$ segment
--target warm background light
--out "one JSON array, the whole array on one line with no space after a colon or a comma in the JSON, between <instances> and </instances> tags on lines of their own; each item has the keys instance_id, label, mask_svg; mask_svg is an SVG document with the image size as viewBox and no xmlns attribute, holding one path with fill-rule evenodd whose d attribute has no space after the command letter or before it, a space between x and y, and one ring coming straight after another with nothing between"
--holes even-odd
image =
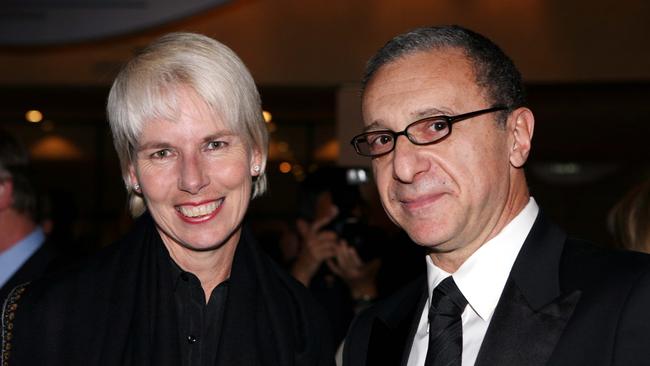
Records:
<instances>
[{"instance_id":1,"label":"warm background light","mask_svg":"<svg viewBox=\"0 0 650 366\"><path fill-rule=\"evenodd\" d=\"M30 154L34 160L77 160L83 158L83 151L72 141L63 137L54 135L50 135L36 141L30 148Z\"/></svg>"},{"instance_id":2,"label":"warm background light","mask_svg":"<svg viewBox=\"0 0 650 366\"><path fill-rule=\"evenodd\" d=\"M272 118L272 114L271 113L267 111L264 111L262 112L264 120L267 123L271 122Z\"/></svg>"},{"instance_id":3,"label":"warm background light","mask_svg":"<svg viewBox=\"0 0 650 366\"><path fill-rule=\"evenodd\" d=\"M26 112L25 117L28 122L34 123L38 123L42 121L43 117L42 113L40 111L36 110L30 110Z\"/></svg>"},{"instance_id":4,"label":"warm background light","mask_svg":"<svg viewBox=\"0 0 650 366\"><path fill-rule=\"evenodd\" d=\"M285 174L290 172L292 169L292 165L288 162L282 162L279 166L279 168L280 172L285 173Z\"/></svg>"}]
</instances>

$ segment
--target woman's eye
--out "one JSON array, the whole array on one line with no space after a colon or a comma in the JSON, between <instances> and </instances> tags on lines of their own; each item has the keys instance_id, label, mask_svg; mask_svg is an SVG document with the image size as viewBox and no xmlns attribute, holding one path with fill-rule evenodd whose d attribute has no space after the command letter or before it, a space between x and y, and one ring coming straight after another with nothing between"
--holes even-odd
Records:
<instances>
[{"instance_id":1,"label":"woman's eye","mask_svg":"<svg viewBox=\"0 0 650 366\"><path fill-rule=\"evenodd\" d=\"M166 149L165 149L154 152L151 156L152 158L157 159L163 159L169 157L171 154L170 150Z\"/></svg>"},{"instance_id":2,"label":"woman's eye","mask_svg":"<svg viewBox=\"0 0 650 366\"><path fill-rule=\"evenodd\" d=\"M207 144L207 149L210 150L217 150L222 148L226 146L227 144L226 142L222 141L212 141Z\"/></svg>"}]
</instances>

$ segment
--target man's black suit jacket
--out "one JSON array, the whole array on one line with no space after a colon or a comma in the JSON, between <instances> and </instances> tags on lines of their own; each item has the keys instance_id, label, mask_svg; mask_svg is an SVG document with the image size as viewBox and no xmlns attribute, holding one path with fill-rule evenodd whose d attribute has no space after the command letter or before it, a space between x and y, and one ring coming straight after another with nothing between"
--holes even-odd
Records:
<instances>
[{"instance_id":1,"label":"man's black suit jacket","mask_svg":"<svg viewBox=\"0 0 650 366\"><path fill-rule=\"evenodd\" d=\"M537 365L650 365L650 256L637 253L601 249L584 242L568 238L562 230L550 222L540 212L514 264L480 349L476 363L481 366L506 365L520 366ZM402 291L360 314L351 326L344 349L344 366L377 365L406 365L415 327L422 311L427 289L426 278L422 277Z\"/></svg>"},{"instance_id":2,"label":"man's black suit jacket","mask_svg":"<svg viewBox=\"0 0 650 366\"><path fill-rule=\"evenodd\" d=\"M57 255L54 243L47 241L36 251L30 257L9 279L0 289L0 304L2 304L4 300L13 288L21 284L29 282L41 277L47 272L53 269L53 264Z\"/></svg>"}]
</instances>

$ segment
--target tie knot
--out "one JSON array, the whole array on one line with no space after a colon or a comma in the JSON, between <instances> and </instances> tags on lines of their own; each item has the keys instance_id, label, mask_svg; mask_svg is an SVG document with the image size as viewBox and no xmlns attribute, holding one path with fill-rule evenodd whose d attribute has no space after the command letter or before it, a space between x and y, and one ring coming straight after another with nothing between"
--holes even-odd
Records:
<instances>
[{"instance_id":1,"label":"tie knot","mask_svg":"<svg viewBox=\"0 0 650 366\"><path fill-rule=\"evenodd\" d=\"M442 281L433 291L431 298L431 306L429 314L430 321L432 316L439 315L453 317L459 317L464 310L468 302L458 288L451 275Z\"/></svg>"}]
</instances>

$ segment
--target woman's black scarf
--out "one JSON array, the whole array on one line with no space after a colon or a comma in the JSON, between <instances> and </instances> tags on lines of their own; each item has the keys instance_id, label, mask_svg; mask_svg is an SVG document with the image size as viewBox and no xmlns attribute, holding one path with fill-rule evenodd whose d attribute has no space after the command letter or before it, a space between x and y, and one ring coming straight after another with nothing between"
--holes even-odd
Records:
<instances>
[{"instance_id":1,"label":"woman's black scarf","mask_svg":"<svg viewBox=\"0 0 650 366\"><path fill-rule=\"evenodd\" d=\"M178 326L171 283L170 259L151 218L145 214L127 237L76 269L16 289L8 299L3 312L3 356L8 365L95 365L180 366ZM333 363L327 324L317 306L301 287L275 266L268 257L258 252L254 239L243 229L242 235L235 254L218 350L217 365L328 365Z\"/></svg>"}]
</instances>

